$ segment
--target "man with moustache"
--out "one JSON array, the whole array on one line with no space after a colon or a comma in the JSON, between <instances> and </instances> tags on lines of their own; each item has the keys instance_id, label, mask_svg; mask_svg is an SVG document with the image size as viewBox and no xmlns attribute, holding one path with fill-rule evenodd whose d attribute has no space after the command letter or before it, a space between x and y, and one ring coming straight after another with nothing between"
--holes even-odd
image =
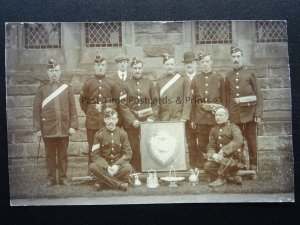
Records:
<instances>
[{"instance_id":1,"label":"man with moustache","mask_svg":"<svg viewBox=\"0 0 300 225\"><path fill-rule=\"evenodd\" d=\"M67 178L67 150L69 142L69 136L75 133L75 131L78 127L78 121L75 101L72 90L69 84L60 81L61 69L59 64L53 59L49 59L47 67L47 74L49 78L49 81L42 84L39 88L34 99L33 108L33 125L37 136L42 137L44 142L46 155L47 181L44 187L49 187L55 185L57 182L57 177L56 170L58 170L58 182L63 185L67 186L71 185Z\"/></svg>"},{"instance_id":2,"label":"man with moustache","mask_svg":"<svg viewBox=\"0 0 300 225\"><path fill-rule=\"evenodd\" d=\"M230 51L231 59L233 66L233 70L229 72L226 76L226 86L229 112L231 121L238 125L247 141L248 146L249 150L250 164L251 169L257 171L257 123L261 122L262 118L263 110L263 99L262 94L256 75L243 66L243 52L240 48L232 46ZM251 178L256 179L258 175L252 175Z\"/></svg>"},{"instance_id":3,"label":"man with moustache","mask_svg":"<svg viewBox=\"0 0 300 225\"><path fill-rule=\"evenodd\" d=\"M127 191L128 186L129 176L132 170L132 166L129 164L132 154L130 146L126 132L122 129L116 126L118 119L118 115L115 109L107 108L104 111L104 117L105 127L101 129L95 134L94 141L92 148L92 162L89 167L91 174L95 176L99 180L97 183L97 189L100 190L106 187L118 190Z\"/></svg>"},{"instance_id":4,"label":"man with moustache","mask_svg":"<svg viewBox=\"0 0 300 225\"><path fill-rule=\"evenodd\" d=\"M185 128L186 134L189 153L189 161L191 169L196 169L197 167L200 168L199 166L200 160L202 157L202 153L201 155L199 154L198 156L196 129L192 129L190 125L191 121L189 119L185 124ZM196 70L197 68L197 63L198 59L193 52L185 52L183 56L184 59L183 62L185 66L185 74L191 85L191 83L197 72Z\"/></svg>"},{"instance_id":5,"label":"man with moustache","mask_svg":"<svg viewBox=\"0 0 300 225\"><path fill-rule=\"evenodd\" d=\"M188 78L183 75L181 75L175 71L175 60L174 56L167 54L169 53L163 53L163 62L166 73L161 76L158 80L156 86L159 94L160 100L159 110L158 117L160 121L176 121L185 122L190 119L191 106L190 102L185 100L190 98L190 86Z\"/></svg>"},{"instance_id":6,"label":"man with moustache","mask_svg":"<svg viewBox=\"0 0 300 225\"><path fill-rule=\"evenodd\" d=\"M195 167L203 168L204 160L202 156L203 153L206 153L206 147L208 143L209 133L211 129L212 125L216 124L215 119L213 114L213 110L216 104L225 105L226 103L225 89L224 82L224 78L220 75L212 71L212 67L213 61L211 55L204 52L199 52L198 57L200 69L200 74L196 75L192 81L191 87L192 97L191 127L196 132L196 136L198 139L198 148L193 154L193 159L191 163L192 168Z\"/></svg>"},{"instance_id":7,"label":"man with moustache","mask_svg":"<svg viewBox=\"0 0 300 225\"><path fill-rule=\"evenodd\" d=\"M112 76L116 83L116 86L117 96L121 96L124 95L125 89L124 90L125 85L124 85L126 81L127 81L132 77L131 74L128 73L129 57L124 54L120 54L116 57L115 61L117 64L118 69L117 73ZM119 105L118 104L117 113L118 111L119 120L117 125L120 127L122 127L124 122L123 123L124 119L122 113L121 113Z\"/></svg>"},{"instance_id":8,"label":"man with moustache","mask_svg":"<svg viewBox=\"0 0 300 225\"><path fill-rule=\"evenodd\" d=\"M117 104L116 99L118 99L117 91L115 81L111 78L105 75L107 68L107 62L105 58L99 54L97 54L94 60L94 65L95 75L84 83L80 96L80 105L86 116L86 120L85 124L87 132L87 138L89 147L88 152L88 164L92 163L91 162L91 151L94 137L97 131L101 129L105 126L103 118L104 116L104 111L106 107L115 108Z\"/></svg>"},{"instance_id":9,"label":"man with moustache","mask_svg":"<svg viewBox=\"0 0 300 225\"><path fill-rule=\"evenodd\" d=\"M125 82L125 91L124 95L120 99L121 103L120 106L122 115L123 113L124 121L123 126L128 135L130 143L132 150L132 157L131 164L134 168L136 172L141 172L140 138L140 122L151 122L155 121L157 116L158 110L158 100L159 96L155 87L152 80L142 77L143 71L143 62L135 57L131 61L131 69L133 77Z\"/></svg>"},{"instance_id":10,"label":"man with moustache","mask_svg":"<svg viewBox=\"0 0 300 225\"><path fill-rule=\"evenodd\" d=\"M215 118L217 125L214 125L210 132L209 137L209 142L207 146L207 154L203 153L207 161L204 165L204 170L206 174L208 174L210 180L209 187L218 187L223 185L228 182L240 185L242 184L242 180L240 176L235 176L238 169L243 167L243 156L242 151L243 137L239 127L232 123L228 120L229 114L227 109L221 106L216 108L215 114Z\"/></svg>"}]
</instances>

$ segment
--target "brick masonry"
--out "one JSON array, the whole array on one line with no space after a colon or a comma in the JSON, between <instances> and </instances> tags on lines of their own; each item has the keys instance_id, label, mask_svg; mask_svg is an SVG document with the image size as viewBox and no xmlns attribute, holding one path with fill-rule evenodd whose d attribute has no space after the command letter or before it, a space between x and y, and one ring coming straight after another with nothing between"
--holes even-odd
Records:
<instances>
[{"instance_id":1,"label":"brick masonry","mask_svg":"<svg viewBox=\"0 0 300 225\"><path fill-rule=\"evenodd\" d=\"M18 40L22 40L22 36L19 31L23 27L17 23L9 34L18 36L18 38L12 38L9 47L6 48L7 64L6 76L7 84L8 149L10 158L29 157L35 157L37 152L38 140L33 134L32 125L32 105L34 95L41 81L47 80L45 63L49 57L55 57L61 62L63 71L61 78L71 84L74 91L80 123L79 131L70 138L69 155L77 156L81 155L87 151L86 135L84 125L85 117L79 106L79 95L83 82L93 75L92 60L96 53L100 52L108 58L108 74L116 73L116 64L113 58L120 52L126 53L131 57L136 56L144 60L144 75L155 81L163 74L161 53L167 51L175 55L178 71L183 71L182 57L185 51L192 51L205 50L212 53L214 57L214 70L223 76L230 68L229 49L231 45L195 45L192 35L192 23L155 23L151 22L135 23L128 22L124 25L126 33L123 47L111 49L85 48L82 43L78 33L82 32L79 24L63 24L61 28L65 30L64 42L68 43L61 49L41 50L30 51L19 47ZM275 174L274 169L280 166L285 170L292 164L291 96L287 51L287 47L284 43L263 45L252 42L252 45L244 44L250 41L244 36L237 33L237 45L243 47L247 66L250 70L258 76L264 97L264 121L258 125L258 146L260 162L260 169L267 174ZM41 144L41 156L44 156L43 144ZM269 49L273 46L276 51L273 52ZM244 26L250 26L247 21ZM237 30L242 24L237 24ZM266 52L272 52L272 55L266 54Z\"/></svg>"}]
</instances>

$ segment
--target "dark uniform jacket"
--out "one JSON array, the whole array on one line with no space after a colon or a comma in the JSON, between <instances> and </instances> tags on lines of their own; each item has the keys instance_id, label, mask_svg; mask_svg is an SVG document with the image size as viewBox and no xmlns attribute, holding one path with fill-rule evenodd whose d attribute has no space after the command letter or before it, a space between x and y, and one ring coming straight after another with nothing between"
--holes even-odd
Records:
<instances>
[{"instance_id":1,"label":"dark uniform jacket","mask_svg":"<svg viewBox=\"0 0 300 225\"><path fill-rule=\"evenodd\" d=\"M132 124L135 120L144 121L148 119L156 120L157 115L159 106L158 101L159 96L155 87L152 80L142 77L138 79L134 77L129 79L129 80L125 82L125 92L126 96L122 102L121 100L121 111L125 120L124 127L127 128L133 127ZM144 110L142 109L152 108L154 114L150 115L141 117L138 116L137 111Z\"/></svg>"},{"instance_id":2,"label":"dark uniform jacket","mask_svg":"<svg viewBox=\"0 0 300 225\"><path fill-rule=\"evenodd\" d=\"M69 135L69 128L78 128L78 120L77 115L76 106L73 93L71 87L67 84L69 86L50 101L42 108L43 101L60 87L66 83L62 82L49 82L42 83L38 89L38 90L34 99L33 108L33 114L34 132L41 131L44 137L64 137Z\"/></svg>"},{"instance_id":3,"label":"dark uniform jacket","mask_svg":"<svg viewBox=\"0 0 300 225\"><path fill-rule=\"evenodd\" d=\"M192 104L191 121L200 124L216 124L214 116L211 111L204 110L202 106L203 103L211 103L220 104L226 106L226 100L225 89L224 78L220 75L219 75L214 72L210 72L212 73L206 74L200 73L194 77L192 81L191 86L192 100L191 98Z\"/></svg>"},{"instance_id":4,"label":"dark uniform jacket","mask_svg":"<svg viewBox=\"0 0 300 225\"><path fill-rule=\"evenodd\" d=\"M107 163L110 165L118 164L117 165L128 163L132 157L132 153L126 132L122 129L118 127L112 131L108 130L106 127L96 132L94 140L94 144L92 148L92 158L93 162L101 162L101 160L105 160L105 164Z\"/></svg>"},{"instance_id":5,"label":"dark uniform jacket","mask_svg":"<svg viewBox=\"0 0 300 225\"><path fill-rule=\"evenodd\" d=\"M230 116L230 120L235 123L244 123L249 122L254 120L254 117L258 117L262 118L263 110L263 99L261 90L256 76L251 72L242 66L241 68L231 70L226 76L225 86L227 93L227 99ZM235 103L233 98L246 96L250 96L255 95L257 99L256 104L249 104L251 105L243 104L245 105Z\"/></svg>"},{"instance_id":6,"label":"dark uniform jacket","mask_svg":"<svg viewBox=\"0 0 300 225\"><path fill-rule=\"evenodd\" d=\"M229 156L240 149L243 143L243 137L241 132L238 126L229 121L224 124L220 125L216 125L211 129L209 137L209 143L207 147L207 152L208 154L217 153L222 149L226 156L224 157Z\"/></svg>"},{"instance_id":7,"label":"dark uniform jacket","mask_svg":"<svg viewBox=\"0 0 300 225\"><path fill-rule=\"evenodd\" d=\"M117 72L110 77L115 80L116 89L116 93L119 97L123 95L125 92L125 82L129 80L132 76L127 72L127 75L125 81L121 80ZM119 115L118 116L119 119L117 125L119 126L123 126L124 120L123 116L121 112L120 106L119 104L117 110Z\"/></svg>"},{"instance_id":8,"label":"dark uniform jacket","mask_svg":"<svg viewBox=\"0 0 300 225\"><path fill-rule=\"evenodd\" d=\"M190 86L190 82L187 77L183 75L173 84L161 95L160 91L175 75L164 74L161 78L158 79L156 86L160 97L159 116L159 121L178 121L181 119L189 120L190 118L191 106L191 102L186 100L191 98Z\"/></svg>"},{"instance_id":9,"label":"dark uniform jacket","mask_svg":"<svg viewBox=\"0 0 300 225\"><path fill-rule=\"evenodd\" d=\"M86 120L85 125L87 129L98 130L105 126L104 119L104 115L103 113L105 108L108 107L116 108L118 103L119 97L116 92L116 86L115 82L112 78L105 76L107 75L99 76L95 75L95 76L89 79L84 83L80 96L80 103L81 109L85 112L86 116ZM101 106L100 108L95 104L100 104Z\"/></svg>"}]
</instances>

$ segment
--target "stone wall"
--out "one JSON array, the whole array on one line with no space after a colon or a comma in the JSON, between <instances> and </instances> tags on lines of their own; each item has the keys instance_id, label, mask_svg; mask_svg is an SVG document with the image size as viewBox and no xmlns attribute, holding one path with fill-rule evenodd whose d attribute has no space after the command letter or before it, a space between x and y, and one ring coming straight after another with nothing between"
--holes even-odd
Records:
<instances>
[{"instance_id":1,"label":"stone wall","mask_svg":"<svg viewBox=\"0 0 300 225\"><path fill-rule=\"evenodd\" d=\"M78 98L83 82L93 74L92 62L95 54L100 52L108 59L108 74L116 72L116 64L113 57L122 52L131 57L135 56L141 58L144 62L144 69L145 75L154 80L158 78L163 74L161 53L167 51L174 54L177 62L178 70L183 72L182 56L185 51L192 51L205 50L212 53L214 60L214 70L224 75L231 67L229 55L230 45L195 45L193 23L189 22L164 23L154 22L123 22L123 46L119 48L85 48L83 40L83 24L77 23L62 23L63 45L61 49L28 50L23 48L23 33L22 24L10 24L7 40L6 51L7 112L8 130L8 153L10 158L25 157L32 157L36 156L38 145L38 139L33 135L32 124L32 109L33 99L40 82L47 79L45 64L49 57L55 57L62 65L63 72L61 78L70 82L73 86L79 117L80 129L70 140L69 155L80 156L83 152L87 152L87 145L84 124L85 117L79 106ZM235 32L233 38L233 43L243 48L247 66L258 76L264 96L264 121L258 125L258 147L260 159L259 164L262 171L270 171L266 174L272 174L273 169L285 165L292 165L291 97L287 49L287 43L269 43L265 44L257 43L253 40L253 22L238 22L234 22ZM40 153L44 156L43 144Z\"/></svg>"}]
</instances>

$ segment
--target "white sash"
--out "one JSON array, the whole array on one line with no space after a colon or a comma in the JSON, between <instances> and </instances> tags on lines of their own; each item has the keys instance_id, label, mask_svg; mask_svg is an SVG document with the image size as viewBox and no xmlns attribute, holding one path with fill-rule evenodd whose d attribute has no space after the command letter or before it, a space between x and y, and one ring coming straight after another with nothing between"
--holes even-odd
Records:
<instances>
[{"instance_id":1,"label":"white sash","mask_svg":"<svg viewBox=\"0 0 300 225\"><path fill-rule=\"evenodd\" d=\"M44 100L42 103L42 108L44 108L46 104L50 103L49 102L55 98L67 88L69 86L66 84L61 85L57 90L56 90L52 93L46 98Z\"/></svg>"},{"instance_id":2,"label":"white sash","mask_svg":"<svg viewBox=\"0 0 300 225\"><path fill-rule=\"evenodd\" d=\"M160 91L160 96L162 96L166 90L178 80L178 79L182 76L177 73L174 77L165 84Z\"/></svg>"}]
</instances>

